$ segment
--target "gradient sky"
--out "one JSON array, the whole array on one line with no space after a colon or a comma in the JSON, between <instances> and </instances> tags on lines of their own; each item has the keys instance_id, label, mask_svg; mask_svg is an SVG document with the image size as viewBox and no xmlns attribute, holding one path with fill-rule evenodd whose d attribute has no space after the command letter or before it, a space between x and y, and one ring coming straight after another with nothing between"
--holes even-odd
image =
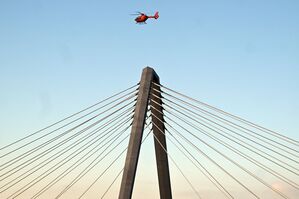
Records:
<instances>
[{"instance_id":1,"label":"gradient sky","mask_svg":"<svg viewBox=\"0 0 299 199\"><path fill-rule=\"evenodd\" d=\"M231 0L223 1L219 0L203 1L198 0L182 1L126 1L66 0L62 1L30 0L26 1L0 0L0 121L0 144L3 145L73 113L139 81L141 70L146 66L152 66L159 75L162 84L232 113L299 140L299 11L299 0L253 0L243 1ZM147 25L138 25L134 23L134 16L128 15L137 11L153 13L157 10L161 13L158 21L150 20Z\"/></svg>"}]
</instances>

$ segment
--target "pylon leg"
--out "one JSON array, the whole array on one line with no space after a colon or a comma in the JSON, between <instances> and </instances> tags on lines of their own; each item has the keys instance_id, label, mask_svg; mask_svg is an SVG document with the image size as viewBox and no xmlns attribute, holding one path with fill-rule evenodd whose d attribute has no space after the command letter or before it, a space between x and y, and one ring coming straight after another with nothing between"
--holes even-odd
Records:
<instances>
[{"instance_id":1,"label":"pylon leg","mask_svg":"<svg viewBox=\"0 0 299 199\"><path fill-rule=\"evenodd\" d=\"M159 184L160 198L163 199L171 199L172 197L170 179L169 171L168 158L167 153L164 151L167 150L165 133L164 118L162 112L163 112L162 107L162 103L160 90L160 86L153 84L152 87L156 89L151 89L151 96L150 96L152 100L150 103L151 111L154 116L152 116L152 122L156 125L153 125L153 132L155 136L159 141L155 139L154 139L156 158L157 169L158 175ZM155 83L159 83L159 82L158 78L155 82Z\"/></svg>"}]
</instances>

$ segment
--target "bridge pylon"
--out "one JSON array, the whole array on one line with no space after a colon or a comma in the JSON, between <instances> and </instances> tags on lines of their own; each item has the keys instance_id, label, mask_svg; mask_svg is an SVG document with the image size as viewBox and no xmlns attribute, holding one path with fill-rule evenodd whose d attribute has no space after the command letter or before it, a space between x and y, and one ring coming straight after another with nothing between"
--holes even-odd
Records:
<instances>
[{"instance_id":1,"label":"bridge pylon","mask_svg":"<svg viewBox=\"0 0 299 199\"><path fill-rule=\"evenodd\" d=\"M156 73L151 67L144 68L142 73L133 121L129 143L126 158L121 184L119 195L119 199L131 199L133 190L140 149L141 144L148 105L150 105L151 112L157 117L152 117L152 122L156 125L153 125L153 134L158 139L154 139L156 160L160 195L160 199L172 199L171 187L169 171L168 157L165 151L167 148L166 143L165 132L164 119L162 113L162 103L159 84L160 84L158 75ZM156 102L154 103L150 100L151 99Z\"/></svg>"}]
</instances>

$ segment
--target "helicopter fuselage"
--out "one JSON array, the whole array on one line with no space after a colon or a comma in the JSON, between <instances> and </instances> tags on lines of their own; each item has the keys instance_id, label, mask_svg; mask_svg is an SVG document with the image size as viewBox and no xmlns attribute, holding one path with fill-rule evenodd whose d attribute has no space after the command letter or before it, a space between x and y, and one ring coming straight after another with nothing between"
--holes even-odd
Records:
<instances>
[{"instance_id":1,"label":"helicopter fuselage","mask_svg":"<svg viewBox=\"0 0 299 199\"><path fill-rule=\"evenodd\" d=\"M149 17L146 15L141 15L139 16L135 19L136 23L144 23Z\"/></svg>"}]
</instances>

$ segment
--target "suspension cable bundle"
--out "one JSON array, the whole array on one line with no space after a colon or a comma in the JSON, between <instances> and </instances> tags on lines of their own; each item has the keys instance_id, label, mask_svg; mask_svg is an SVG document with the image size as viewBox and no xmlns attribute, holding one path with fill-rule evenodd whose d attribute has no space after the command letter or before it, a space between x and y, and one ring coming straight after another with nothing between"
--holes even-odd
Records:
<instances>
[{"instance_id":1,"label":"suspension cable bundle","mask_svg":"<svg viewBox=\"0 0 299 199\"><path fill-rule=\"evenodd\" d=\"M195 99L160 84L152 82L149 96L144 129L148 132L142 140L141 145L153 132L153 139L161 148L171 161L171 170L174 166L173 172L179 172L195 198L210 198L207 189L212 190L214 198L226 198L230 199L248 197L259 198L282 198L286 199L293 198L299 194L299 142L296 140ZM108 198L109 194L113 195L111 188L119 181L123 170L124 155L128 148L128 139L131 135L130 131L133 122L139 90L139 83L48 126L0 148L0 198L42 198L47 196L53 198L92 198L100 196ZM164 136L169 144L167 148L159 139L159 134ZM100 190L94 187L101 183ZM163 128L158 124L163 124Z\"/></svg>"}]
</instances>

